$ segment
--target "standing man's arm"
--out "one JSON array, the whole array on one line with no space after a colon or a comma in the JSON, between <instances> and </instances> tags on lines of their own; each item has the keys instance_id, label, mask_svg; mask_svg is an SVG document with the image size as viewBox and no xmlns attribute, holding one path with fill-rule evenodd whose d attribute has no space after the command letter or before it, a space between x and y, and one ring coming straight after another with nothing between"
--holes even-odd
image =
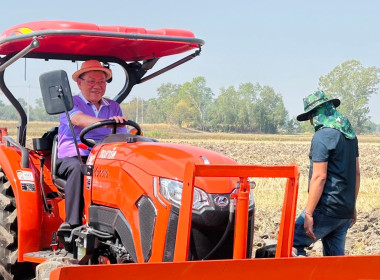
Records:
<instances>
[{"instance_id":1,"label":"standing man's arm","mask_svg":"<svg viewBox=\"0 0 380 280\"><path fill-rule=\"evenodd\" d=\"M356 223L357 217L356 203L358 194L359 193L360 185L360 170L359 163L359 159L357 156L356 161L356 174L355 191L355 208L353 218L352 216L350 227L351 227Z\"/></svg>"},{"instance_id":2,"label":"standing man's arm","mask_svg":"<svg viewBox=\"0 0 380 280\"><path fill-rule=\"evenodd\" d=\"M306 234L308 237L315 240L316 238L313 232L313 219L312 215L319 201L323 191L327 176L327 170L328 162L313 162L313 171L312 176L310 180L308 199L305 210L305 219L304 226Z\"/></svg>"}]
</instances>

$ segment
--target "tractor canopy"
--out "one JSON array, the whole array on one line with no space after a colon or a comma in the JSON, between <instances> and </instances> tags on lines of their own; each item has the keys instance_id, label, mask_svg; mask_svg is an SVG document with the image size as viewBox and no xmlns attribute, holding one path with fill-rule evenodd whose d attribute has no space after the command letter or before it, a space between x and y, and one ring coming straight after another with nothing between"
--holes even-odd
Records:
<instances>
[{"instance_id":1,"label":"tractor canopy","mask_svg":"<svg viewBox=\"0 0 380 280\"><path fill-rule=\"evenodd\" d=\"M110 63L115 63L121 66L125 74L125 84L117 95L113 99L120 104L129 94L133 86L149 80L190 60L199 54L204 41L196 38L191 31L167 28L152 30L139 27L115 26L102 26L89 23L62 21L36 21L17 25L8 29L1 34L0 39L0 89L21 116L18 128L17 139L21 146L25 146L27 117L23 107L8 88L4 80L4 73L7 67L21 58L30 58L46 60L64 60L73 62L94 59L101 61L108 68ZM183 53L194 49L193 53L147 76L146 73L151 70L160 58Z\"/></svg>"},{"instance_id":2,"label":"tractor canopy","mask_svg":"<svg viewBox=\"0 0 380 280\"><path fill-rule=\"evenodd\" d=\"M62 21L41 21L37 22L31 22L17 25L4 31L0 37L0 55L12 55L20 52L30 44L33 39L37 39L40 45L33 50L25 57L35 57L47 59L60 57L68 59L78 57L98 57L109 58L113 57L126 61L143 61L181 53L197 48L205 43L204 41L194 38L194 34L190 31L178 29L164 29L148 30L144 28L137 27L117 26L101 26L89 23L72 22Z\"/></svg>"}]
</instances>

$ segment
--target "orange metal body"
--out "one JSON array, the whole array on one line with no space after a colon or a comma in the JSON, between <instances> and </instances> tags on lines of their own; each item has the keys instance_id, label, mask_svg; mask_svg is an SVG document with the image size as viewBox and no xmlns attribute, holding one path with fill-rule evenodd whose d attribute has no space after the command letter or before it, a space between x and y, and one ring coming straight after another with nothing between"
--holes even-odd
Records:
<instances>
[{"instance_id":1,"label":"orange metal body","mask_svg":"<svg viewBox=\"0 0 380 280\"><path fill-rule=\"evenodd\" d=\"M299 175L297 165L287 166L267 166L245 165L196 165L190 162L186 166L183 186L182 203L179 218L174 261L183 261L187 260L190 237L191 220L194 182L195 177L240 177L240 188L236 195L237 199L236 207L235 220L234 259L243 259L246 255L247 230L248 218L248 186L247 179L250 177L265 177L288 178L286 188L276 253L276 257L291 257L294 229L295 217L298 189L298 181Z\"/></svg>"},{"instance_id":2,"label":"orange metal body","mask_svg":"<svg viewBox=\"0 0 380 280\"><path fill-rule=\"evenodd\" d=\"M18 223L18 261L25 261L23 254L49 248L52 240L52 233L56 231L58 227L64 218L64 202L61 197L48 199L48 203L51 208L51 212L45 212L43 208L40 179L40 166L39 155L32 151L29 151L29 157L30 163L29 168L21 168L21 153L17 148L0 143L0 165L7 177L11 185L16 200ZM44 170L44 183L45 193L56 192L56 187L51 183L50 166L50 159L45 161ZM29 178L20 180L21 172L26 172L33 175ZM30 184L34 186L34 190L26 189L22 184Z\"/></svg>"},{"instance_id":3,"label":"orange metal body","mask_svg":"<svg viewBox=\"0 0 380 280\"><path fill-rule=\"evenodd\" d=\"M205 156L212 162L227 163L231 165L237 165L233 160L214 152L189 146L155 142L157 143L115 143L95 146L91 153L88 163L94 164L94 172L91 179L86 177L84 191L86 217L90 216L88 205L102 205L121 210L131 228L138 262L145 262L143 257L139 213L136 205L142 196L148 196L152 201L157 212L152 244L152 250L149 262L162 262L164 253L165 241L171 206L159 192L157 184L160 177L167 178L175 178L180 181L184 181L184 176L193 175L183 170L188 161L200 164L204 162L200 156ZM219 178L215 179L200 178L195 181L197 186L210 193L217 192L230 194L235 186L229 179ZM102 151L117 151L113 159L101 158ZM190 220L192 215L186 215ZM183 227L179 226L181 233ZM91 184L87 185L89 179Z\"/></svg>"}]
</instances>

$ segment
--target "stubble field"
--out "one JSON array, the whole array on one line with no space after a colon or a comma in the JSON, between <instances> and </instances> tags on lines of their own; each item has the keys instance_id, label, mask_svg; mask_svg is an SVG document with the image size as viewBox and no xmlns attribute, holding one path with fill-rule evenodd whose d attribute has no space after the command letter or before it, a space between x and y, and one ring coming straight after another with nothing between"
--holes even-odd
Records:
<instances>
[{"instance_id":1,"label":"stubble field","mask_svg":"<svg viewBox=\"0 0 380 280\"><path fill-rule=\"evenodd\" d=\"M243 164L276 165L286 165L294 162L299 166L300 175L297 214L301 212L306 203L307 195L307 184L309 160L308 155L310 142L300 141L278 141L214 140L181 140L171 139L170 142L190 144L220 152ZM373 254L380 254L380 182L379 178L380 144L370 143L360 143L361 187L357 203L358 221L349 231L346 244L346 253L350 255ZM285 179L255 179L256 187L254 191L256 207L255 242L256 248L274 243L277 235L284 193ZM321 243L318 242L308 250L310 255L322 255Z\"/></svg>"},{"instance_id":2,"label":"stubble field","mask_svg":"<svg viewBox=\"0 0 380 280\"><path fill-rule=\"evenodd\" d=\"M155 138L160 141L187 144L212 150L226 155L241 164L276 165L286 165L294 162L299 166L300 176L297 215L301 212L306 203L308 170L309 161L308 154L312 135L263 135L245 134L207 133L184 129L173 128L166 125L141 125L146 136ZM380 254L380 167L380 135L371 135L369 136L359 136L359 145L361 176L361 187L357 203L358 221L349 231L346 244L346 255ZM285 183L285 179L255 179L256 185L254 191L256 207L255 233L254 248L272 244L276 240L282 205ZM39 137L48 129L57 124L51 123L31 123L28 129L30 137ZM321 255L321 243L318 242L308 250L310 255ZM15 123L5 122L0 122L0 126L15 127ZM15 130L10 129L8 134L15 135Z\"/></svg>"}]
</instances>

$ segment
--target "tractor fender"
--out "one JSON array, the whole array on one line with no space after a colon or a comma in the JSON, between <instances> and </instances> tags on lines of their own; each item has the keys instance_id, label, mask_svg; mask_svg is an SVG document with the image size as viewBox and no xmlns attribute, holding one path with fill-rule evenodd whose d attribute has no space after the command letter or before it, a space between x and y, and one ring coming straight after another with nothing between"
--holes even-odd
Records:
<instances>
[{"instance_id":1,"label":"tractor fender","mask_svg":"<svg viewBox=\"0 0 380 280\"><path fill-rule=\"evenodd\" d=\"M41 230L43 218L43 213L41 193L40 187L35 172L36 169L30 168L32 164L30 161L29 168L22 168L22 159L20 151L16 148L11 146L0 145L0 166L4 174L7 178L11 186L15 200L17 212L17 221L18 255L18 261L22 262L24 253L32 252L40 250Z\"/></svg>"}]
</instances>

